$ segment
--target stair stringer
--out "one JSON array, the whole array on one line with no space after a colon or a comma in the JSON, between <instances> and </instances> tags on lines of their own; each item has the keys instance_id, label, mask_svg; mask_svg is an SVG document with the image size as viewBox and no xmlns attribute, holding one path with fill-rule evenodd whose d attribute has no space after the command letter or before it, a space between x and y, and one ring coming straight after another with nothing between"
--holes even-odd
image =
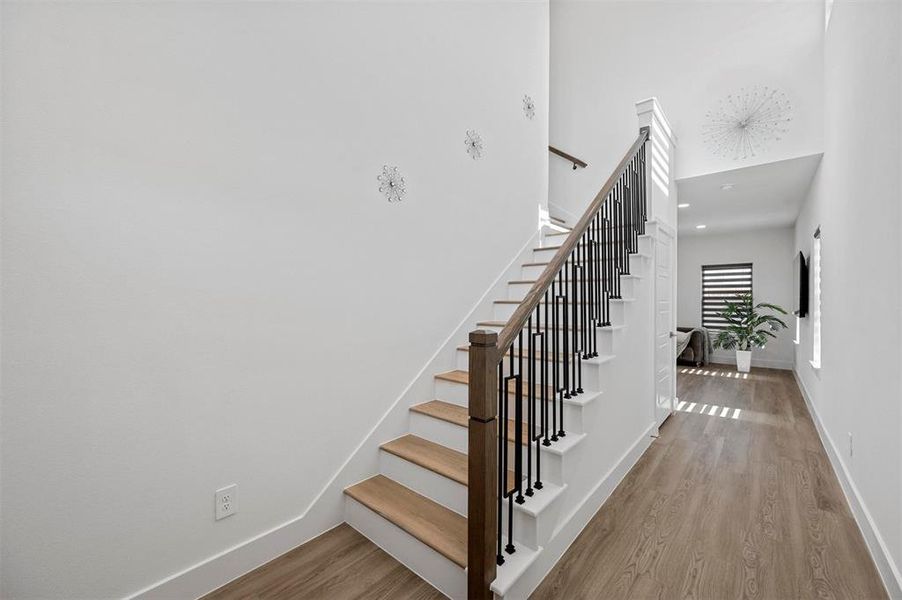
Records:
<instances>
[{"instance_id":1,"label":"stair stringer","mask_svg":"<svg viewBox=\"0 0 902 600\"><path fill-rule=\"evenodd\" d=\"M654 368L653 339L654 331L652 261L644 260L642 268L632 271L641 278L635 279L633 291L634 301L625 307L624 320L625 328L612 333L612 350L615 355L610 367L602 372L604 381L587 383L591 388L603 390L603 394L584 409L582 428L586 435L566 463L565 481L567 488L559 501L558 518L550 538L541 541L543 549L526 571L507 590L495 590L498 598L523 599L533 592L651 443L657 433L654 420Z\"/></svg>"}]
</instances>

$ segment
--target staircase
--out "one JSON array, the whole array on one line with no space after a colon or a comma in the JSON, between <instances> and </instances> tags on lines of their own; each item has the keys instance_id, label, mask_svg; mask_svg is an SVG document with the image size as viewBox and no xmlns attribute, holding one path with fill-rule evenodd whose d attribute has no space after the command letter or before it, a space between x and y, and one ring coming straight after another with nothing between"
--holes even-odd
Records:
<instances>
[{"instance_id":1,"label":"staircase","mask_svg":"<svg viewBox=\"0 0 902 600\"><path fill-rule=\"evenodd\" d=\"M494 301L492 319L476 322L470 345L457 346L455 368L434 374L434 396L409 408L409 433L380 445L379 473L345 489L345 521L451 598L526 597L559 557L595 510L585 502L610 476L593 467L592 457L602 452L605 394L622 394L628 384L618 381L618 372L629 370L617 353L625 331L634 323L645 323L648 304L647 284L654 240L646 231L644 150L649 135L645 129L585 215L572 230L558 220L542 230L533 249L521 264L519 278L507 281L507 296ZM495 408L474 426L475 406L484 400ZM635 344L624 344L627 351L640 352ZM498 346L503 338L512 340L508 346Z\"/></svg>"}]
</instances>

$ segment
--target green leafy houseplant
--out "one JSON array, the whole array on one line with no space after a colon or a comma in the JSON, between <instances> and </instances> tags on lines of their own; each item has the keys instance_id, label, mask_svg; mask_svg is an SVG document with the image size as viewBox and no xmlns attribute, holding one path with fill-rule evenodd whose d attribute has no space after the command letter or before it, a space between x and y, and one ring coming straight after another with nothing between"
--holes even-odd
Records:
<instances>
[{"instance_id":1,"label":"green leafy houseplant","mask_svg":"<svg viewBox=\"0 0 902 600\"><path fill-rule=\"evenodd\" d=\"M786 323L778 317L764 312L766 310L782 314L788 314L784 309L776 305L768 303L762 303L754 304L752 294L739 294L735 301L726 301L726 307L719 315L727 321L726 327L718 333L714 341L714 347L737 351L737 363L740 371L748 371L748 362L752 348L763 348L769 338L777 338L775 332L787 327ZM741 360L740 352L749 353L745 355L745 360Z\"/></svg>"}]
</instances>

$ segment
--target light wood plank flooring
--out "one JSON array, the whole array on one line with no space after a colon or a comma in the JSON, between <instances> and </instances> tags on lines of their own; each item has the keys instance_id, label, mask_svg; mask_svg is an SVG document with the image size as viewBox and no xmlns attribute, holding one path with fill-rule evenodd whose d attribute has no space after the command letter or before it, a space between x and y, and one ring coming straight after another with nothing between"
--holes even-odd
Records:
<instances>
[{"instance_id":1,"label":"light wood plank flooring","mask_svg":"<svg viewBox=\"0 0 902 600\"><path fill-rule=\"evenodd\" d=\"M774 600L803 598L870 599L887 597L825 453L791 372L756 368L746 379L727 367L713 366L701 369L678 367L678 396L685 404L664 425L659 436L531 597L537 599L575 599L688 598L720 600L744 598Z\"/></svg>"},{"instance_id":2,"label":"light wood plank flooring","mask_svg":"<svg viewBox=\"0 0 902 600\"><path fill-rule=\"evenodd\" d=\"M757 368L745 379L729 368L713 366L699 370L678 367L678 394L685 405L662 426L662 432L533 595L537 599L739 599L784 600L800 598L873 599L887 598L862 538L854 522L791 373ZM346 524L342 525L205 597L209 600L240 599L436 599L442 595Z\"/></svg>"},{"instance_id":3,"label":"light wood plank flooring","mask_svg":"<svg viewBox=\"0 0 902 600\"><path fill-rule=\"evenodd\" d=\"M312 599L320 600L371 599L397 600L401 598L415 600L435 600L445 598L439 592L345 523L304 544L204 597L204 600L265 600Z\"/></svg>"}]
</instances>

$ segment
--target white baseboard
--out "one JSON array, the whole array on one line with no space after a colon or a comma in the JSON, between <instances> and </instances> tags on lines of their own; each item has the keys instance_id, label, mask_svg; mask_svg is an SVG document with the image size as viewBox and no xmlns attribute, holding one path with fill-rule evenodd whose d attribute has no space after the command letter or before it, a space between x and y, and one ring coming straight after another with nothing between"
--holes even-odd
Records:
<instances>
[{"instance_id":1,"label":"white baseboard","mask_svg":"<svg viewBox=\"0 0 902 600\"><path fill-rule=\"evenodd\" d=\"M550 542L546 544L530 570L521 578L505 596L505 599L517 600L528 597L538 586L554 567L606 501L654 440L653 435L657 430L656 424L652 422L644 432L634 441L617 462L586 495L562 521L555 531Z\"/></svg>"},{"instance_id":2,"label":"white baseboard","mask_svg":"<svg viewBox=\"0 0 902 600\"><path fill-rule=\"evenodd\" d=\"M549 214L558 218L564 219L568 225L572 227L574 225L578 222L581 216L574 213L552 202L548 202L548 208Z\"/></svg>"},{"instance_id":3,"label":"white baseboard","mask_svg":"<svg viewBox=\"0 0 902 600\"><path fill-rule=\"evenodd\" d=\"M433 398L433 373L455 367L457 347L481 315L489 315L494 297L506 297L506 281L519 278L521 265L525 255L531 253L541 232L532 233L508 264L471 308L455 329L439 347L327 482L300 515L150 585L128 596L128 600L180 600L200 597L259 567L342 523L344 519L343 489L378 472L378 447L383 442L409 432L408 411L410 406ZM505 295L498 295L503 288Z\"/></svg>"},{"instance_id":4,"label":"white baseboard","mask_svg":"<svg viewBox=\"0 0 902 600\"><path fill-rule=\"evenodd\" d=\"M834 442L825 428L804 384L794 368L793 373L834 471L839 481L854 518L861 532L889 596L895 599L902 599L902 578L882 537L857 487Z\"/></svg>"}]
</instances>

